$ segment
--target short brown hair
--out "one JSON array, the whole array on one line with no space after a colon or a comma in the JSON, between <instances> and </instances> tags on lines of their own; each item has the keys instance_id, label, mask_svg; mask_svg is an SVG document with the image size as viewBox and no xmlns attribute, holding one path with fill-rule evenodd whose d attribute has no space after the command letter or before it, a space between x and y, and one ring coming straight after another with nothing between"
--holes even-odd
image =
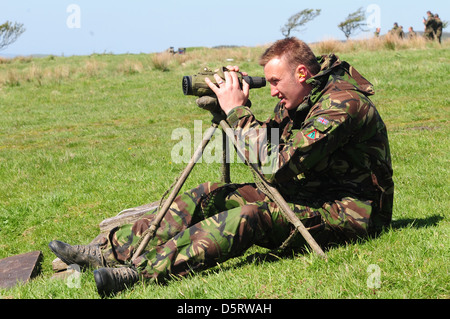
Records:
<instances>
[{"instance_id":1,"label":"short brown hair","mask_svg":"<svg viewBox=\"0 0 450 319\"><path fill-rule=\"evenodd\" d=\"M290 37L277 41L268 48L262 55L259 61L260 66L265 66L270 60L277 57L279 58L283 57L286 58L289 64L294 70L300 64L305 65L310 72L314 75L320 71L320 66L314 54L308 45L304 42L294 37Z\"/></svg>"}]
</instances>

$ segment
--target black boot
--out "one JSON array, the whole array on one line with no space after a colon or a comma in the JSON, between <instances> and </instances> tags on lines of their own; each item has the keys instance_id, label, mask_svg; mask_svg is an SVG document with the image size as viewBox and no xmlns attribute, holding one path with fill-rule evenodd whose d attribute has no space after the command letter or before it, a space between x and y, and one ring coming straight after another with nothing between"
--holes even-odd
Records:
<instances>
[{"instance_id":1,"label":"black boot","mask_svg":"<svg viewBox=\"0 0 450 319\"><path fill-rule=\"evenodd\" d=\"M96 268L105 266L99 245L70 245L56 240L49 243L49 247L55 255L68 265L77 264L82 267L91 267Z\"/></svg>"},{"instance_id":2,"label":"black boot","mask_svg":"<svg viewBox=\"0 0 450 319\"><path fill-rule=\"evenodd\" d=\"M121 291L135 284L139 279L138 273L133 269L129 267L122 267L118 268L100 268L94 271L94 277L99 295L103 297L109 296L116 293Z\"/></svg>"}]
</instances>

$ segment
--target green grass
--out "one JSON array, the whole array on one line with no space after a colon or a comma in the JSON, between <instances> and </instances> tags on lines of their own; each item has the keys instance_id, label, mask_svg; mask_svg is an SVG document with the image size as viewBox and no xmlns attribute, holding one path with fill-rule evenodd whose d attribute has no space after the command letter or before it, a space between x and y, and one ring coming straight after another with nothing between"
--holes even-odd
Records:
<instances>
[{"instance_id":1,"label":"green grass","mask_svg":"<svg viewBox=\"0 0 450 319\"><path fill-rule=\"evenodd\" d=\"M69 288L65 280L51 280L53 255L47 246L51 240L58 239L74 244L87 244L97 235L100 222L124 209L157 201L186 165L172 162L171 150L178 140L171 140L172 130L182 127L193 133L194 120L203 120L203 132L209 125L209 115L195 106L195 98L184 96L181 89L181 76L196 73L204 66L217 67L227 63L229 57L252 75L263 76L263 71L256 61L263 48L207 49L190 49L185 57L166 61L168 71L161 71L152 62L152 55L96 55L81 57L54 57L34 59L18 59L0 64L0 258L40 249L44 256L41 274L29 283L8 290L0 289L0 297L9 298L98 298L92 272L82 272L80 288ZM212 269L180 280L174 279L165 285L138 285L115 298L446 298L450 298L449 253L449 120L450 51L447 45L416 49L349 52L339 54L375 84L376 94L373 98L388 127L391 145L396 186L393 223L380 237L329 249L327 262L312 254L294 254L290 252L272 252L256 247L252 248L242 257L234 259ZM220 180L220 164L202 164L196 166L182 189L191 188L206 180ZM267 88L251 91L254 113L262 119L269 115L276 103ZM243 164L232 164L233 182L249 181L252 175ZM380 286L370 288L367 282L372 276L370 265L376 265L380 272Z\"/></svg>"}]
</instances>

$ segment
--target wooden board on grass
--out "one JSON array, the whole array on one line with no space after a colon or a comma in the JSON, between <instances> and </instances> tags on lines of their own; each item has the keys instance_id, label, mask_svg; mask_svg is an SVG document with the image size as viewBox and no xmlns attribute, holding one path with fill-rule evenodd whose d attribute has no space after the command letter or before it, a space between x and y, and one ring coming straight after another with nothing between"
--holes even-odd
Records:
<instances>
[{"instance_id":1,"label":"wooden board on grass","mask_svg":"<svg viewBox=\"0 0 450 319\"><path fill-rule=\"evenodd\" d=\"M28 253L17 255L11 256L0 260L0 288L10 288L14 286L19 282L27 282L31 279L35 277L40 271L40 264L42 260L42 251L34 251Z\"/></svg>"}]
</instances>

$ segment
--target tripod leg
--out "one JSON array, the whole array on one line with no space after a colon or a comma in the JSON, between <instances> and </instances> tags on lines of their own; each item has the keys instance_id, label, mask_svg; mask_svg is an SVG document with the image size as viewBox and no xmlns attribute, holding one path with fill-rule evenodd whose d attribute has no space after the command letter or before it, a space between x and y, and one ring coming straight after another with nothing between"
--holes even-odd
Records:
<instances>
[{"instance_id":1,"label":"tripod leg","mask_svg":"<svg viewBox=\"0 0 450 319\"><path fill-rule=\"evenodd\" d=\"M232 141L236 149L238 154L256 174L263 185L270 195L270 198L279 206L286 217L296 228L304 238L313 250L320 256L326 259L326 255L318 244L308 231L300 220L291 209L278 190L266 182L263 176L253 164L245 160L244 152L243 151L235 140L234 135L231 131L231 128L225 120L222 120L220 123L222 129L229 137Z\"/></svg>"},{"instance_id":2,"label":"tripod leg","mask_svg":"<svg viewBox=\"0 0 450 319\"><path fill-rule=\"evenodd\" d=\"M231 182L230 173L230 169L229 154L227 151L227 137L226 133L222 130L222 146L223 144L222 153L222 182L226 183L230 183Z\"/></svg>"},{"instance_id":3,"label":"tripod leg","mask_svg":"<svg viewBox=\"0 0 450 319\"><path fill-rule=\"evenodd\" d=\"M150 226L148 231L145 236L140 243L133 255L131 261L134 261L143 251L147 245L150 239L153 237L160 222L163 218L176 197L179 191L189 175L197 161L199 160L206 146L210 140L218 126L217 124L213 123L211 127L207 131L204 136L203 139L184 170L177 181L172 191L167 199L164 203L161 209L153 220Z\"/></svg>"}]
</instances>

